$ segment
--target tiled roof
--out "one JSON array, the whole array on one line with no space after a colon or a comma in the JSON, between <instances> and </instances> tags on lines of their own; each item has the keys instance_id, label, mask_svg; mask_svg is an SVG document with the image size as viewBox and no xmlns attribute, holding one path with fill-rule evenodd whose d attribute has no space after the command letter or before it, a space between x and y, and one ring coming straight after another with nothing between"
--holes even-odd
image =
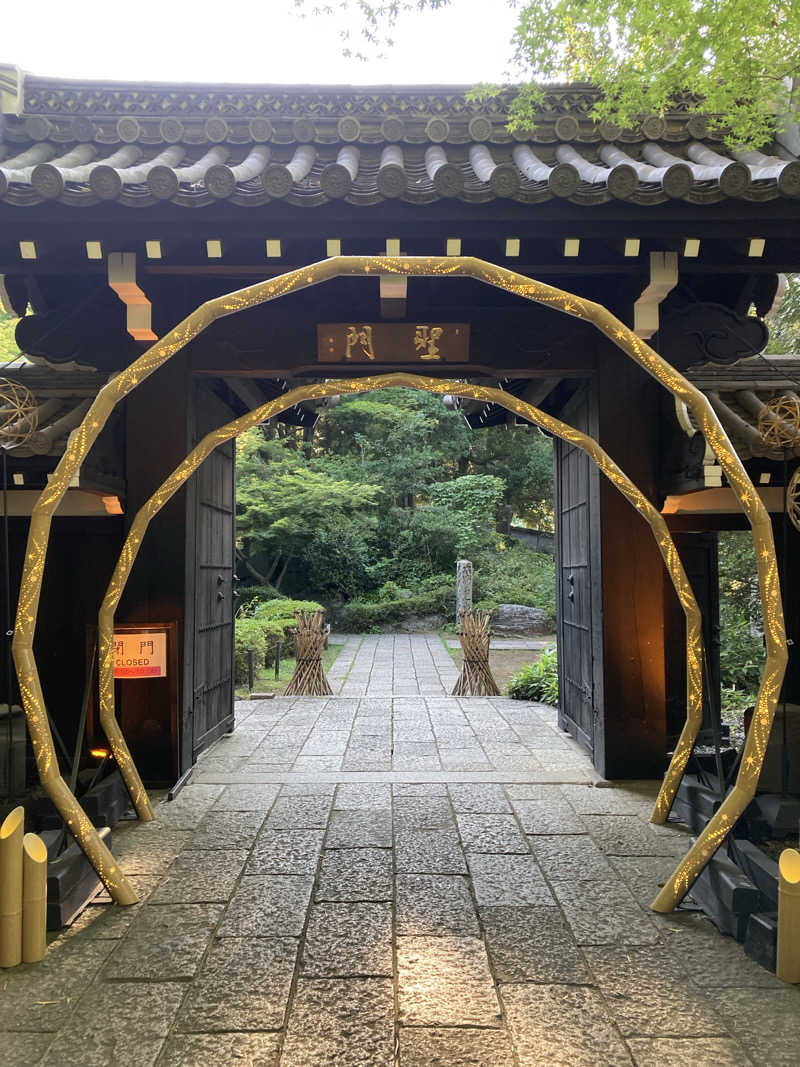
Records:
<instances>
[{"instance_id":1,"label":"tiled roof","mask_svg":"<svg viewBox=\"0 0 800 1067\"><path fill-rule=\"evenodd\" d=\"M552 87L531 130L514 134L507 131L508 96L476 104L463 88L312 88L306 87L164 86L66 82L20 75L18 90L1 93L5 113L0 131L0 200L22 207L54 199L77 207L112 200L135 208L168 200L185 207L201 207L224 199L241 206L257 206L278 198L300 206L316 206L335 199L366 206L391 198L422 205L446 197L479 204L499 197L533 205L556 197L587 205L618 199L650 206L677 198L703 204L733 197L755 201L800 196L800 160L778 142L761 152L728 152L702 117L680 108L664 117L647 116L636 129L624 131L595 123L589 116L595 97L586 86Z\"/></svg>"}]
</instances>

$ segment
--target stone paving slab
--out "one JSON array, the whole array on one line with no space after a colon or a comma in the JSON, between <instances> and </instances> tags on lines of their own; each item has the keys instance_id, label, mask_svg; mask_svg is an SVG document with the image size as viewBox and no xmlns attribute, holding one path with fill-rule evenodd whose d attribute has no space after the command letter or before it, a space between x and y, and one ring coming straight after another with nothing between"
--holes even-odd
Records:
<instances>
[{"instance_id":1,"label":"stone paving slab","mask_svg":"<svg viewBox=\"0 0 800 1067\"><path fill-rule=\"evenodd\" d=\"M317 869L325 833L324 829L300 829L278 830L268 828L259 835L251 852L245 868L245 873L249 875L314 875Z\"/></svg>"},{"instance_id":2,"label":"stone paving slab","mask_svg":"<svg viewBox=\"0 0 800 1067\"><path fill-rule=\"evenodd\" d=\"M417 937L400 937L397 941L399 1018L405 1025L436 1026L470 1026L499 1027L501 1023L500 1009L483 942L476 938L446 936L433 938Z\"/></svg>"},{"instance_id":3,"label":"stone paving slab","mask_svg":"<svg viewBox=\"0 0 800 1067\"><path fill-rule=\"evenodd\" d=\"M521 907L480 907L480 917L485 933L486 943L496 981L504 983L534 982L545 983L589 984L591 979L584 955L575 942L571 929L558 908L536 905Z\"/></svg>"},{"instance_id":4,"label":"stone paving slab","mask_svg":"<svg viewBox=\"0 0 800 1067\"><path fill-rule=\"evenodd\" d=\"M514 1059L510 1041L506 1033L501 1031L464 1028L404 1028L400 1030L399 1041L400 1067L470 1067L514 1067Z\"/></svg>"},{"instance_id":5,"label":"stone paving slab","mask_svg":"<svg viewBox=\"0 0 800 1067\"><path fill-rule=\"evenodd\" d=\"M303 960L303 974L307 977L393 977L392 907L389 902L353 902L349 903L317 903L312 908L306 933Z\"/></svg>"},{"instance_id":6,"label":"stone paving slab","mask_svg":"<svg viewBox=\"0 0 800 1067\"><path fill-rule=\"evenodd\" d=\"M173 980L193 977L210 942L213 932L223 913L221 904L195 904L165 904L149 906L140 911L125 936L114 949L103 971L105 980Z\"/></svg>"},{"instance_id":7,"label":"stone paving slab","mask_svg":"<svg viewBox=\"0 0 800 1067\"><path fill-rule=\"evenodd\" d=\"M665 953L659 955L657 968L653 968L653 951L649 948L604 946L585 950L586 960L622 1034L626 1036L725 1036L727 1031L723 1020L714 1010L711 998L696 986L686 981L686 975L677 960Z\"/></svg>"},{"instance_id":8,"label":"stone paving slab","mask_svg":"<svg viewBox=\"0 0 800 1067\"><path fill-rule=\"evenodd\" d=\"M223 1034L175 1034L167 1040L157 1067L229 1067L234 1064L238 1067L278 1067L279 1059L280 1038L278 1034L256 1033L227 1033Z\"/></svg>"},{"instance_id":9,"label":"stone paving slab","mask_svg":"<svg viewBox=\"0 0 800 1067\"><path fill-rule=\"evenodd\" d=\"M796 1064L800 1041L800 989L785 987L697 913L656 916L648 906L689 843L685 830L647 822L658 783L603 783L580 748L557 728L553 708L503 698L450 698L444 684L453 659L433 634L348 637L335 668L338 696L241 702L235 731L202 755L192 779L172 802L155 793L156 822L124 821L114 831L114 852L141 899L133 908L119 908L102 892L71 928L52 937L45 961L0 973L0 1063L16 1067L310 1067L320 1064L365 1067L509 1067L638 1064L647 1067Z\"/></svg>"},{"instance_id":10,"label":"stone paving slab","mask_svg":"<svg viewBox=\"0 0 800 1067\"><path fill-rule=\"evenodd\" d=\"M598 991L587 986L553 985L526 985L502 986L502 997L520 1067L594 1067L630 1067L632 1058L619 1032L609 1020L606 1003Z\"/></svg>"},{"instance_id":11,"label":"stone paving slab","mask_svg":"<svg viewBox=\"0 0 800 1067\"><path fill-rule=\"evenodd\" d=\"M470 873L478 906L507 905L517 907L539 904L556 904L532 855L494 855L473 853L468 856Z\"/></svg>"},{"instance_id":12,"label":"stone paving slab","mask_svg":"<svg viewBox=\"0 0 800 1067\"><path fill-rule=\"evenodd\" d=\"M309 876L246 876L241 879L231 900L224 920L218 934L223 937L245 937L300 936L304 927L307 908L313 884L313 877Z\"/></svg>"},{"instance_id":13,"label":"stone paving slab","mask_svg":"<svg viewBox=\"0 0 800 1067\"><path fill-rule=\"evenodd\" d=\"M351 978L347 979L301 979L298 985L290 1017L281 1059L281 1067L308 1067L319 1064L329 1064L338 1067L391 1067L394 1061L394 994L391 980L383 978Z\"/></svg>"},{"instance_id":14,"label":"stone paving slab","mask_svg":"<svg viewBox=\"0 0 800 1067\"><path fill-rule=\"evenodd\" d=\"M188 1032L214 1032L279 1030L283 1025L298 951L299 942L293 938L231 938L218 939L211 948L178 1013L177 1029Z\"/></svg>"},{"instance_id":15,"label":"stone paving slab","mask_svg":"<svg viewBox=\"0 0 800 1067\"><path fill-rule=\"evenodd\" d=\"M464 814L457 817L458 828L464 850L469 853L529 853L528 844L514 816L510 814Z\"/></svg>"},{"instance_id":16,"label":"stone paving slab","mask_svg":"<svg viewBox=\"0 0 800 1067\"><path fill-rule=\"evenodd\" d=\"M465 877L457 876L413 874L398 874L396 878L396 919L398 936L428 936L461 935L478 937L480 933L474 905L470 894L468 881Z\"/></svg>"},{"instance_id":17,"label":"stone paving slab","mask_svg":"<svg viewBox=\"0 0 800 1067\"><path fill-rule=\"evenodd\" d=\"M325 854L319 876L316 893L316 901L387 901L392 899L392 850L375 848L347 850L329 850Z\"/></svg>"}]
</instances>

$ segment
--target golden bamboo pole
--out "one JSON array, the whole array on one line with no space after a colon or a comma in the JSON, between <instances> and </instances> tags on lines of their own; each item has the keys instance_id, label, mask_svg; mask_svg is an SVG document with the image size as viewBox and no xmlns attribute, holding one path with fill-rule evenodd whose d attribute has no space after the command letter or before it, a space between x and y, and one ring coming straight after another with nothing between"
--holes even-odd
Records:
<instances>
[{"instance_id":1,"label":"golden bamboo pole","mask_svg":"<svg viewBox=\"0 0 800 1067\"><path fill-rule=\"evenodd\" d=\"M496 403L567 441L584 451L649 524L686 617L687 637L687 705L689 716L687 729L698 729L702 716L702 619L693 591L663 517L645 496L591 437L500 389L405 373L393 373L343 381L332 381L299 387L208 433L157 489L136 515L124 544L103 601L98 624L98 649L101 686L100 696L106 721L115 721L113 678L113 617L149 524L163 506L217 446L304 400L397 387L417 388L439 394L449 394Z\"/></svg>"},{"instance_id":2,"label":"golden bamboo pole","mask_svg":"<svg viewBox=\"0 0 800 1067\"><path fill-rule=\"evenodd\" d=\"M47 849L41 837L33 833L26 833L23 839L23 884L22 907L22 958L25 963L39 962L44 956L46 951L46 940L47 918L46 914L47 892Z\"/></svg>"},{"instance_id":3,"label":"golden bamboo pole","mask_svg":"<svg viewBox=\"0 0 800 1067\"><path fill-rule=\"evenodd\" d=\"M100 853L101 842L68 789L63 796L51 766L56 761L32 645L51 518L69 483L118 402L216 319L339 276L378 276L382 274L470 277L588 322L687 405L716 456L751 525L756 551L767 651L756 707L736 785L654 902L655 910L670 910L681 899L755 793L787 661L787 648L773 537L768 514L719 421L703 394L602 305L473 257L336 256L204 303L101 389L73 436L49 483L34 506L22 579L13 647L22 696L41 780L59 808L73 816L67 823L87 854L106 864L101 875L114 899L136 896L114 866L112 856ZM694 741L691 711L653 814L654 821L664 821Z\"/></svg>"},{"instance_id":4,"label":"golden bamboo pole","mask_svg":"<svg viewBox=\"0 0 800 1067\"><path fill-rule=\"evenodd\" d=\"M18 965L22 959L22 921L24 808L20 806L11 811L0 826L0 967L6 968Z\"/></svg>"},{"instance_id":5,"label":"golden bamboo pole","mask_svg":"<svg viewBox=\"0 0 800 1067\"><path fill-rule=\"evenodd\" d=\"M800 852L792 848L786 848L779 857L777 952L777 977L787 983L800 983Z\"/></svg>"}]
</instances>

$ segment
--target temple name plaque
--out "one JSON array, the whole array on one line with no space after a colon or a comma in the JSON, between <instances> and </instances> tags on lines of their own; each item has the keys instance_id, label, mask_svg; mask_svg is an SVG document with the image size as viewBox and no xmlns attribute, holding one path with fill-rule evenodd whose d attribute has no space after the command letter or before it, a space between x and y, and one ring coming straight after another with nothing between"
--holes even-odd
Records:
<instances>
[{"instance_id":1,"label":"temple name plaque","mask_svg":"<svg viewBox=\"0 0 800 1067\"><path fill-rule=\"evenodd\" d=\"M318 361L326 363L389 363L394 364L451 362L464 363L469 361L469 323L381 323L342 323L318 325Z\"/></svg>"},{"instance_id":2,"label":"temple name plaque","mask_svg":"<svg viewBox=\"0 0 800 1067\"><path fill-rule=\"evenodd\" d=\"M119 679L137 679L162 678L167 676L167 631L155 629L146 631L126 632L114 631L114 678Z\"/></svg>"}]
</instances>

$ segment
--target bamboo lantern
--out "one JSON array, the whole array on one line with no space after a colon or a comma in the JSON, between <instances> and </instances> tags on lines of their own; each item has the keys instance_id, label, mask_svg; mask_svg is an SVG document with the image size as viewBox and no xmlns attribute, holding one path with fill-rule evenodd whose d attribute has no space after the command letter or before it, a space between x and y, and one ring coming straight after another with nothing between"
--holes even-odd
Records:
<instances>
[{"instance_id":1,"label":"bamboo lantern","mask_svg":"<svg viewBox=\"0 0 800 1067\"><path fill-rule=\"evenodd\" d=\"M800 983L800 851L788 847L782 853L779 860L778 899L777 956L776 974L778 978L788 983Z\"/></svg>"},{"instance_id":2,"label":"bamboo lantern","mask_svg":"<svg viewBox=\"0 0 800 1067\"><path fill-rule=\"evenodd\" d=\"M48 860L47 849L41 837L33 833L26 833L23 838L22 919L22 960L26 963L34 963L43 959L46 951L46 940L47 866Z\"/></svg>"},{"instance_id":3,"label":"bamboo lantern","mask_svg":"<svg viewBox=\"0 0 800 1067\"><path fill-rule=\"evenodd\" d=\"M314 612L295 612L297 624L296 635L296 667L292 677L285 691L285 695L310 695L327 696L333 693L322 666L322 653L325 641L324 610Z\"/></svg>"},{"instance_id":4,"label":"bamboo lantern","mask_svg":"<svg viewBox=\"0 0 800 1067\"><path fill-rule=\"evenodd\" d=\"M0 967L14 967L22 961L22 908L23 886L23 846L24 808L20 805L8 815L0 827Z\"/></svg>"},{"instance_id":5,"label":"bamboo lantern","mask_svg":"<svg viewBox=\"0 0 800 1067\"><path fill-rule=\"evenodd\" d=\"M487 611L466 611L461 614L462 628L459 638L463 652L463 663L461 673L452 693L453 696L492 696L499 695L500 691L492 675L489 663L489 653L491 632L490 625L491 613Z\"/></svg>"}]
</instances>

